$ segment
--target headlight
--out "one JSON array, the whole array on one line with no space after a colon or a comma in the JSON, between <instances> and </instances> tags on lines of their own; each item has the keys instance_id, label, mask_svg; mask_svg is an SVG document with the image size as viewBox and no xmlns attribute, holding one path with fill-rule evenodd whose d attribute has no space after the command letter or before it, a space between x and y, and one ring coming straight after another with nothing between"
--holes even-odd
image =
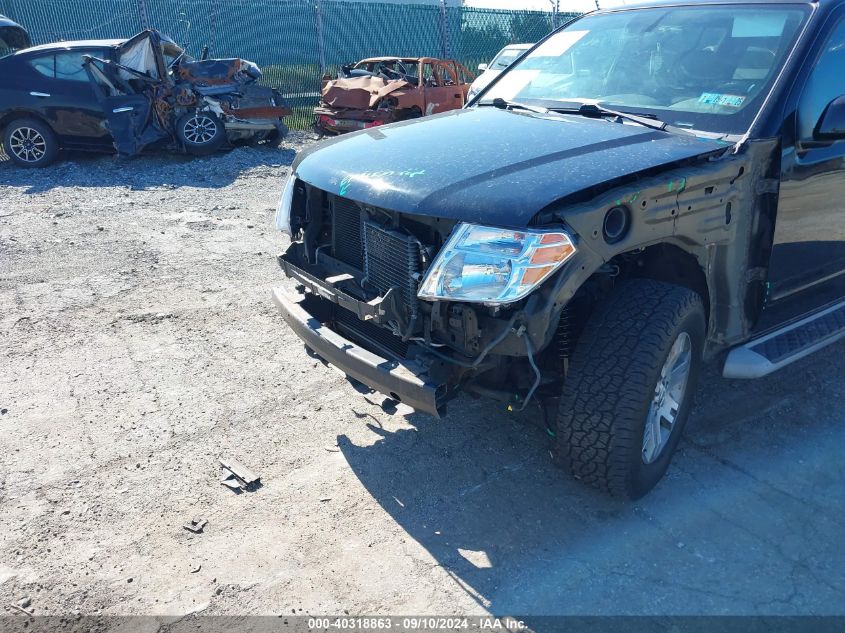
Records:
<instances>
[{"instance_id":1,"label":"headlight","mask_svg":"<svg viewBox=\"0 0 845 633\"><path fill-rule=\"evenodd\" d=\"M285 184L281 196L275 215L275 225L278 230L292 237L291 220L291 211L296 180L295 175L291 174Z\"/></svg>"},{"instance_id":2,"label":"headlight","mask_svg":"<svg viewBox=\"0 0 845 633\"><path fill-rule=\"evenodd\" d=\"M510 230L462 223L456 227L452 235L432 264L417 294L421 299L478 302L489 304L511 303L523 298L550 276L575 254L576 249L572 239L568 234L559 230Z\"/></svg>"}]
</instances>

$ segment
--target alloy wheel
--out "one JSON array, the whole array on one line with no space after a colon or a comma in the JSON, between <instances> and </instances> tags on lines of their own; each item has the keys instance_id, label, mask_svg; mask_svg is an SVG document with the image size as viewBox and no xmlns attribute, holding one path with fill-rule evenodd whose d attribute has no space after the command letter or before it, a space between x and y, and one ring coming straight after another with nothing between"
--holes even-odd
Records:
<instances>
[{"instance_id":1,"label":"alloy wheel","mask_svg":"<svg viewBox=\"0 0 845 633\"><path fill-rule=\"evenodd\" d=\"M205 144L214 139L217 133L217 125L215 121L206 115L196 115L188 119L184 124L184 135L186 139L192 143L199 145Z\"/></svg>"},{"instance_id":2,"label":"alloy wheel","mask_svg":"<svg viewBox=\"0 0 845 633\"><path fill-rule=\"evenodd\" d=\"M692 356L692 339L686 332L681 332L672 347L662 369L649 410L645 425L642 447L642 459L645 464L651 464L658 459L667 445L684 402L690 375Z\"/></svg>"},{"instance_id":3,"label":"alloy wheel","mask_svg":"<svg viewBox=\"0 0 845 633\"><path fill-rule=\"evenodd\" d=\"M29 127L20 127L11 132L9 140L9 145L12 152L18 159L24 162L31 163L37 162L43 158L47 151L47 141L36 129Z\"/></svg>"}]
</instances>

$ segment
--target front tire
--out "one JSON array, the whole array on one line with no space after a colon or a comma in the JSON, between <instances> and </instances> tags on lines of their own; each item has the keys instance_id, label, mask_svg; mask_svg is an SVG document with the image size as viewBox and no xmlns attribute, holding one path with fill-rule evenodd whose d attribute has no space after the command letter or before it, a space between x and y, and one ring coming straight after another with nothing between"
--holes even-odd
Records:
<instances>
[{"instance_id":1,"label":"front tire","mask_svg":"<svg viewBox=\"0 0 845 633\"><path fill-rule=\"evenodd\" d=\"M398 120L411 120L420 118L423 116L422 112L420 108L416 106L402 112L402 116Z\"/></svg>"},{"instance_id":2,"label":"front tire","mask_svg":"<svg viewBox=\"0 0 845 633\"><path fill-rule=\"evenodd\" d=\"M596 310L585 327L572 356L561 399L558 415L558 458L577 479L618 496L634 499L644 496L659 482L668 468L688 418L700 370L706 325L703 302L698 294L686 288L647 279L636 279L623 283Z\"/></svg>"},{"instance_id":3,"label":"front tire","mask_svg":"<svg viewBox=\"0 0 845 633\"><path fill-rule=\"evenodd\" d=\"M285 123L279 121L276 130L267 133L267 136L263 139L268 147L279 148L289 133L289 129Z\"/></svg>"},{"instance_id":4,"label":"front tire","mask_svg":"<svg viewBox=\"0 0 845 633\"><path fill-rule=\"evenodd\" d=\"M222 121L216 116L209 112L193 112L180 117L176 124L176 133L188 153L196 155L208 155L219 149L226 140L226 133Z\"/></svg>"},{"instance_id":5,"label":"front tire","mask_svg":"<svg viewBox=\"0 0 845 633\"><path fill-rule=\"evenodd\" d=\"M8 124L4 133L3 144L5 152L14 163L22 167L38 168L47 166L54 162L58 156L59 148L57 139L51 128L46 124L36 119L25 118L15 120Z\"/></svg>"}]
</instances>

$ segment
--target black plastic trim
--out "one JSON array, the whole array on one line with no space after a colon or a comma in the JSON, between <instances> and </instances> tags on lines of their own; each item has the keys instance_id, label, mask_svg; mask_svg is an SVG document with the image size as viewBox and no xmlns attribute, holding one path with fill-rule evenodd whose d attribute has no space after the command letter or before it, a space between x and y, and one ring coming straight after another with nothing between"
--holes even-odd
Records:
<instances>
[{"instance_id":1,"label":"black plastic trim","mask_svg":"<svg viewBox=\"0 0 845 633\"><path fill-rule=\"evenodd\" d=\"M418 410L440 418L445 412L445 398L447 390L446 384L435 384L430 381L423 367L411 361L400 361L386 359L350 341L328 327L302 307L301 302L306 298L304 293L288 294L283 288L275 288L273 292L273 298L286 322L306 345L325 360L371 388Z\"/></svg>"}]
</instances>

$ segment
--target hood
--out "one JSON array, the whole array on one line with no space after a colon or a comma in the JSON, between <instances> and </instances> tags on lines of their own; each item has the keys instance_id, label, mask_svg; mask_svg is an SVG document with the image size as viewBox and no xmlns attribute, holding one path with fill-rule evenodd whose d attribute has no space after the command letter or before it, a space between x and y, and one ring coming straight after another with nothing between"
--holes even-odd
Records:
<instances>
[{"instance_id":1,"label":"hood","mask_svg":"<svg viewBox=\"0 0 845 633\"><path fill-rule=\"evenodd\" d=\"M260 79L263 74L255 63L237 58L228 59L209 59L197 61L184 61L179 64L178 71L180 79L200 88L211 88L225 86L232 88L239 85L254 82Z\"/></svg>"},{"instance_id":2,"label":"hood","mask_svg":"<svg viewBox=\"0 0 845 633\"><path fill-rule=\"evenodd\" d=\"M557 200L617 178L725 149L726 145L717 141L677 135L637 126L575 116L548 116L484 107L456 111L367 130L320 143L300 155L294 165L296 175L310 185L356 201L399 212L506 226L525 226L535 214Z\"/></svg>"},{"instance_id":3,"label":"hood","mask_svg":"<svg viewBox=\"0 0 845 633\"><path fill-rule=\"evenodd\" d=\"M399 90L410 86L405 80L390 80L380 76L368 76L335 79L328 81L321 90L322 104L331 108L346 109L374 109L382 99Z\"/></svg>"}]
</instances>

